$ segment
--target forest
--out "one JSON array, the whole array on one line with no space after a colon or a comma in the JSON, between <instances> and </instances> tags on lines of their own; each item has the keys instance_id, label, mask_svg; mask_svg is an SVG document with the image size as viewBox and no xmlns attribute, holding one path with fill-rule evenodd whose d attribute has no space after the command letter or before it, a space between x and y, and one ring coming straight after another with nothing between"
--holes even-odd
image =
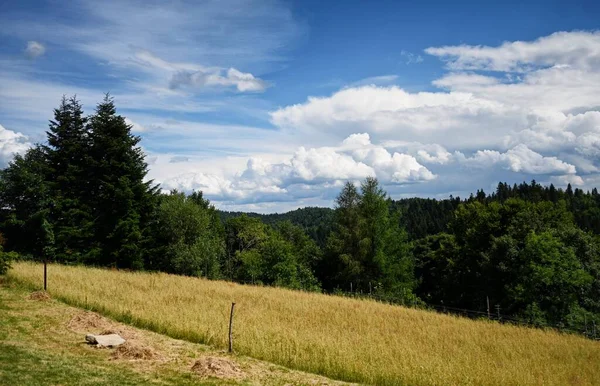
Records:
<instances>
[{"instance_id":1,"label":"forest","mask_svg":"<svg viewBox=\"0 0 600 386\"><path fill-rule=\"evenodd\" d=\"M442 200L416 198L392 200L372 176L359 183L347 182L336 199L334 208L304 208L282 214L261 215L218 211L199 191L188 194L175 191L163 193L158 185L146 179L148 168L145 156L124 117L118 114L113 100L107 95L91 115L85 115L81 104L75 97L62 99L47 130L47 140L18 155L0 173L0 273L6 271L12 259L20 259L152 271L328 293L351 292L388 296L417 304L435 304L484 311L489 301L505 313L539 325L553 324L580 330L588 321L600 319L600 196L596 188L587 192L567 186L565 190L532 182L511 185L500 182L494 192L479 190L468 198L452 197Z\"/></svg>"}]
</instances>

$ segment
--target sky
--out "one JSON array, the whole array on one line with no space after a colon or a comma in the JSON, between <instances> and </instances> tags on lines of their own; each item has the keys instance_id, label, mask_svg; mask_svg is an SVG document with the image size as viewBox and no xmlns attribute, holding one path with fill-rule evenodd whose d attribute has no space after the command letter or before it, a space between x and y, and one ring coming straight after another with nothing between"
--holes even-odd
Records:
<instances>
[{"instance_id":1,"label":"sky","mask_svg":"<svg viewBox=\"0 0 600 386\"><path fill-rule=\"evenodd\" d=\"M499 182L535 181L564 188L567 184L587 190L600 186L600 3L592 1L489 2L473 1L422 1L417 4L395 1L280 1L276 0L174 1L108 0L38 1L0 2L0 166L5 167L14 155L43 140L50 120L63 95L77 95L89 115L107 91L114 97L117 108L140 138L149 166L148 178L160 183L164 190L201 191L221 210L281 212L307 206L331 206L344 183L361 181L368 176L376 176L392 198L466 196L480 188L491 193Z\"/></svg>"}]
</instances>

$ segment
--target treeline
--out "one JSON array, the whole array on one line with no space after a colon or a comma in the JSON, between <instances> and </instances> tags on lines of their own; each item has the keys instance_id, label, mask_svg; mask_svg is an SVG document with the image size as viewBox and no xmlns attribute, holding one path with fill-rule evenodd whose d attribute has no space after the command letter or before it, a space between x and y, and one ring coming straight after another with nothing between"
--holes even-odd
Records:
<instances>
[{"instance_id":1,"label":"treeline","mask_svg":"<svg viewBox=\"0 0 600 386\"><path fill-rule=\"evenodd\" d=\"M403 301L434 304L485 311L489 302L506 313L541 325L551 323L579 329L589 321L600 320L600 197L596 189L586 193L569 185L565 191L533 182L510 186L502 182L490 195L481 190L468 198L391 200L374 177L365 179L359 186L347 182L336 199L335 208L305 208L283 214L260 215L217 211L199 191L187 195L180 192L160 193L158 185L145 180L147 168L138 140L122 116L117 114L113 101L107 96L89 117L75 98L63 99L47 130L47 141L16 157L0 174L0 243L8 253L0 253L0 272L8 258L18 254L21 258L132 269L140 269L324 292L350 291L391 297Z\"/></svg>"}]
</instances>

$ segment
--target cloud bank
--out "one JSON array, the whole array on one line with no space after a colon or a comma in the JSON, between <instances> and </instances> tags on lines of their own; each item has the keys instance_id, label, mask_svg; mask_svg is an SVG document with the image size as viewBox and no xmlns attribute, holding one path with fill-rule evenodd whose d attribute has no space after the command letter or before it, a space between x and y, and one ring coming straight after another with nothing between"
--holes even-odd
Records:
<instances>
[{"instance_id":1,"label":"cloud bank","mask_svg":"<svg viewBox=\"0 0 600 386\"><path fill-rule=\"evenodd\" d=\"M481 187L489 191L500 181L516 182L531 179L563 186L569 183L589 190L600 178L600 31L563 31L529 41L508 41L496 46L456 45L425 48L423 52L405 52L400 55L409 64L438 62L442 71L423 92L402 87L402 78L389 72L374 75L322 96L315 93L298 102L277 107L257 97L274 85L265 74L282 63L281 48L302 34L302 26L293 19L290 9L275 0L267 7L251 0L239 2L239 11L230 16L218 3L207 2L201 11L182 1L166 11L154 3L142 8L134 1L100 3L83 0L77 2L82 14L93 14L97 23L88 30L45 22L29 24L25 27L1 19L20 42L29 41L25 54L32 59L46 55L44 45L32 39L31 30L58 53L59 48L83 56L92 69L108 69L101 81L110 84L112 75L119 87L113 94L150 155L150 176L166 189L203 190L217 205L242 210L283 210L305 205L330 205L342 183L376 175L393 197L463 195ZM6 160L40 138L14 131L19 116L23 128L32 120L45 121L62 93L76 93L91 108L101 92L48 78L41 80L7 66L0 69L0 108L5 126L0 129L0 158ZM242 111L252 124L225 125L220 119L233 111ZM23 61L19 65L34 66L47 60ZM143 17L130 19L131 12L141 12ZM213 99L214 95L237 97Z\"/></svg>"}]
</instances>

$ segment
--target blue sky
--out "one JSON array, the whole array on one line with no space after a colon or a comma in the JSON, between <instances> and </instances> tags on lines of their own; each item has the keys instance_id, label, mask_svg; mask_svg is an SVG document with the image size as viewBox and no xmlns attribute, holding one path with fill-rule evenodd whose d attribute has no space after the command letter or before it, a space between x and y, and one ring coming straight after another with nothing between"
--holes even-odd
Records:
<instances>
[{"instance_id":1,"label":"blue sky","mask_svg":"<svg viewBox=\"0 0 600 386\"><path fill-rule=\"evenodd\" d=\"M173 2L75 0L69 3L54 1L25 1L2 4L0 15L0 161L5 165L15 152L24 152L32 143L43 141L48 119L63 94L77 94L89 114L105 92L113 94L118 108L141 137L150 167L149 177L161 183L164 189L202 190L222 209L274 212L310 205L329 206L345 181L358 181L371 174L378 177L392 197L467 195L480 187L488 191L499 181L517 182L528 180L592 189L600 180L600 60L599 5L594 2L451 2L433 1L410 4L394 1L260 1L256 0Z\"/></svg>"}]
</instances>

